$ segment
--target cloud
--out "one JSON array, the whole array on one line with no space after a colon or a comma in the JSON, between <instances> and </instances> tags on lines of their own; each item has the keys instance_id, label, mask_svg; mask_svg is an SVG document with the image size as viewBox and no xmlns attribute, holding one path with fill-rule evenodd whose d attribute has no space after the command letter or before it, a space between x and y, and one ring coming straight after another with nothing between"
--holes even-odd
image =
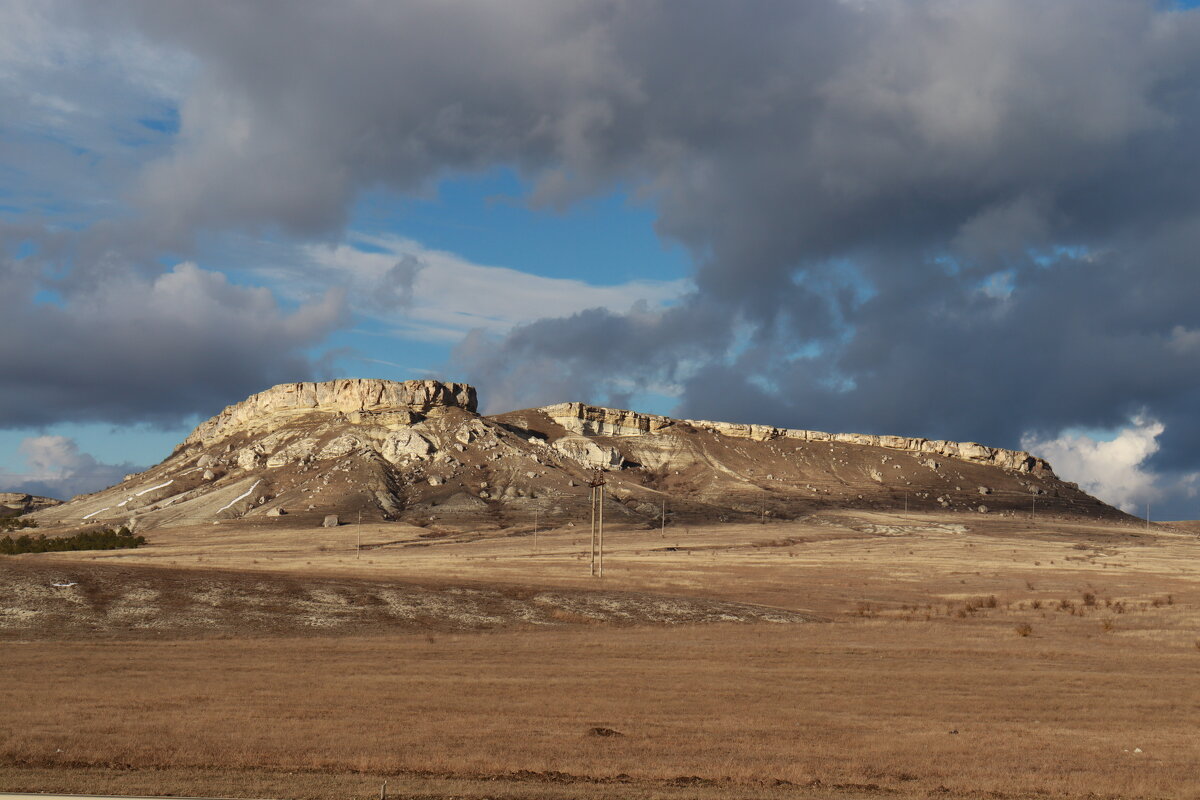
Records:
<instances>
[{"instance_id":1,"label":"cloud","mask_svg":"<svg viewBox=\"0 0 1200 800\"><path fill-rule=\"evenodd\" d=\"M127 463L115 464L102 463L90 454L82 452L75 441L65 436L46 435L23 439L18 449L25 461L25 471L17 473L0 469L0 491L21 492L67 500L76 495L97 491L120 482L126 474L140 471L145 468Z\"/></svg>"},{"instance_id":2,"label":"cloud","mask_svg":"<svg viewBox=\"0 0 1200 800\"><path fill-rule=\"evenodd\" d=\"M675 301L687 291L690 282L637 280L610 286L597 286L581 280L545 277L505 267L474 264L451 253L428 249L413 241L394 236L355 236L352 244L316 244L303 247L297 260L261 271L296 287L314 281L349 287L351 302L364 314L395 325L397 335L420 340L456 343L472 329L502 335L514 327L551 315L569 315L594 307L623 313L642 302L656 307Z\"/></svg>"},{"instance_id":3,"label":"cloud","mask_svg":"<svg viewBox=\"0 0 1200 800\"><path fill-rule=\"evenodd\" d=\"M137 225L114 222L59 241L73 286L104 289L112 266L105 256L232 231L282 232L313 248L282 291L309 291L338 270L351 277L350 303L375 315L400 308L408 334L449 340L473 329L458 349L458 367L489 395L518 401L555 390L585 400L627 394L629 382L673 387L681 413L834 429L907 433L1014 446L1026 431L1120 427L1142 409L1167 429L1144 468L1163 475L1193 471L1200 448L1200 378L1191 333L1200 329L1200 284L1193 279L1200 234L1200 99L1200 11L1126 0L923 0L657 3L452 0L403 3L171 4L132 1L97 12L85 4L52 5L42 20L61 36L139 41L188 65L162 94L179 108L179 127L135 169L117 171ZM685 246L696 262L694 280L684 288L574 286L469 269L412 249L413 263L392 251L375 263L339 239L353 203L365 189L425 192L438 178L509 166L533 184L528 203L552 209L620 186L656 210L658 233ZM275 338L271 355L242 363L265 374L333 324L326 320ZM54 126L90 107L87 92L53 89L35 112ZM65 337L113 368L67 319ZM32 351L65 360L49 329ZM57 76L39 67L6 79L10 95L23 88L21 75ZM199 382L180 375L190 390L163 402L185 406ZM71 175L73 163L59 147L58 174ZM286 312L264 308L279 331ZM443 274L463 282L439 289Z\"/></svg>"},{"instance_id":4,"label":"cloud","mask_svg":"<svg viewBox=\"0 0 1200 800\"><path fill-rule=\"evenodd\" d=\"M1145 469L1146 461L1159 449L1158 438L1165 430L1165 425L1155 420L1139 416L1110 439L1099 438L1078 432L1065 432L1053 438L1043 439L1030 435L1022 438L1022 446L1028 451L1049 461L1059 476L1077 483L1086 491L1130 513L1145 514L1146 503L1160 499L1164 493L1156 484L1159 477Z\"/></svg>"},{"instance_id":5,"label":"cloud","mask_svg":"<svg viewBox=\"0 0 1200 800\"><path fill-rule=\"evenodd\" d=\"M282 308L268 289L232 285L224 275L182 262L166 273L145 279L134 270L113 269L107 279L85 288L63 285L60 303L34 301L37 282L14 266L5 281L6 292L0 296L0 424L13 428L44 425L63 420L176 423L192 413L211 414L214 409L279 382L310 378L315 369L305 349L318 344L345 320L344 296L336 290L289 310Z\"/></svg>"}]
</instances>

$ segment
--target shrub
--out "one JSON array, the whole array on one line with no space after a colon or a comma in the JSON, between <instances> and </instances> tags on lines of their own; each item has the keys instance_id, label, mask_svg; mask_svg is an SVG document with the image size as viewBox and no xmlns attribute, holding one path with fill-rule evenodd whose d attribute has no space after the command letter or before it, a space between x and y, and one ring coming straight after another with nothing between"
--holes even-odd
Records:
<instances>
[{"instance_id":1,"label":"shrub","mask_svg":"<svg viewBox=\"0 0 1200 800\"><path fill-rule=\"evenodd\" d=\"M135 548L143 545L147 542L143 536L135 536L126 526L116 530L105 528L89 531L66 537L46 537L43 533L35 537L25 533L16 537L6 535L0 539L0 555L14 555L28 553L57 552L89 550L106 550Z\"/></svg>"},{"instance_id":2,"label":"shrub","mask_svg":"<svg viewBox=\"0 0 1200 800\"><path fill-rule=\"evenodd\" d=\"M10 531L22 529L30 529L38 527L37 522L31 519L27 519L19 516L0 517L0 531Z\"/></svg>"},{"instance_id":3,"label":"shrub","mask_svg":"<svg viewBox=\"0 0 1200 800\"><path fill-rule=\"evenodd\" d=\"M1027 637L1031 635L1033 630L1032 625L1027 622L1022 622L1015 626L1014 631L1021 637Z\"/></svg>"}]
</instances>

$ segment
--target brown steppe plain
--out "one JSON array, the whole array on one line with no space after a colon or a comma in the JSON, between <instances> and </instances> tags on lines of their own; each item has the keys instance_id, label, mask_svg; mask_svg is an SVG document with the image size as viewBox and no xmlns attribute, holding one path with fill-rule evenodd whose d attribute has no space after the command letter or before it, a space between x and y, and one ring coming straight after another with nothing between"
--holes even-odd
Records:
<instances>
[{"instance_id":1,"label":"brown steppe plain","mask_svg":"<svg viewBox=\"0 0 1200 800\"><path fill-rule=\"evenodd\" d=\"M142 550L9 557L0 563L4 583L84 580L99 574L188 576L217 585L270 586L275 579L341 587L323 602L348 606L319 625L218 622L166 630L125 609L87 630L22 626L10 612L0 634L0 790L300 798L376 798L386 780L389 797L556 798L1198 797L1200 787L1200 540L1188 529L992 515L826 511L794 522L607 530L604 578L589 577L587 526L533 532L530 526L480 532L392 523L296 528L285 518L151 531ZM589 589L765 605L809 621L667 625L627 624L564 613L552 624L370 621L352 611L353 597L407 584L485 588L510 596ZM219 609L218 591L189 601ZM281 621L298 612L284 602L277 610Z\"/></svg>"}]
</instances>

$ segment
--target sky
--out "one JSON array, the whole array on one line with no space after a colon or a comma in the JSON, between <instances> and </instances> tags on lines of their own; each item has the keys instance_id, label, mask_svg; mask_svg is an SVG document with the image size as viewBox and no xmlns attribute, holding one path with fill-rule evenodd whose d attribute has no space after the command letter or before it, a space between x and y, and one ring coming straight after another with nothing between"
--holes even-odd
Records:
<instances>
[{"instance_id":1,"label":"sky","mask_svg":"<svg viewBox=\"0 0 1200 800\"><path fill-rule=\"evenodd\" d=\"M164 458L197 422L275 383L347 377L463 379L476 385L487 413L573 400L681 416L836 431L906 434L1031 450L1108 502L1161 519L1200 519L1200 58L1200 9L1160 0L820 0L802 3L623 0L414 0L410 2L0 2L0 489L64 497L101 488Z\"/></svg>"}]
</instances>

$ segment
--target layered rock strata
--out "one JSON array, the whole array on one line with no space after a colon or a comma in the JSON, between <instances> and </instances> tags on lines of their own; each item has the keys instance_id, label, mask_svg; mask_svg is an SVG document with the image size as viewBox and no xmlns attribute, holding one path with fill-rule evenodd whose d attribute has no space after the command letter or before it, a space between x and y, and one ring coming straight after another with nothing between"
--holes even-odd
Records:
<instances>
[{"instance_id":1,"label":"layered rock strata","mask_svg":"<svg viewBox=\"0 0 1200 800\"><path fill-rule=\"evenodd\" d=\"M344 415L349 423L370 422L387 427L397 427L411 424L435 408L456 407L474 413L478 407L475 388L464 383L446 383L430 380L400 382L366 379L343 379L319 383L309 382L281 384L228 407L214 417L199 426L183 442L184 447L195 444L207 446L236 434L262 434L287 424L299 416L316 413Z\"/></svg>"},{"instance_id":2,"label":"layered rock strata","mask_svg":"<svg viewBox=\"0 0 1200 800\"><path fill-rule=\"evenodd\" d=\"M762 441L783 438L814 442L831 441L941 456L1021 472L1053 475L1050 464L1026 452L995 448L972 442L959 442L899 436L849 433L831 433L813 430L780 428L763 425L730 423L702 420L679 419L624 410L591 406L576 401L544 407L540 410L571 433L587 436L638 436L656 434L681 424L731 437Z\"/></svg>"},{"instance_id":3,"label":"layered rock strata","mask_svg":"<svg viewBox=\"0 0 1200 800\"><path fill-rule=\"evenodd\" d=\"M61 501L51 498L36 496L24 493L0 492L0 517L15 514L23 514L60 505Z\"/></svg>"}]
</instances>

